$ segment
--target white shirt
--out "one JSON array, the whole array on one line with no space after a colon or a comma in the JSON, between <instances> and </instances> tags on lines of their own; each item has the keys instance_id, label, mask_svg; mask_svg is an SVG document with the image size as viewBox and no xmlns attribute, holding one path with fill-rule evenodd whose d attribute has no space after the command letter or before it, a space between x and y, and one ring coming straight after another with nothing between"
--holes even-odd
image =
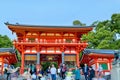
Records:
<instances>
[{"instance_id":1,"label":"white shirt","mask_svg":"<svg viewBox=\"0 0 120 80\"><path fill-rule=\"evenodd\" d=\"M60 73L60 68L58 68L58 73Z\"/></svg>"},{"instance_id":2,"label":"white shirt","mask_svg":"<svg viewBox=\"0 0 120 80\"><path fill-rule=\"evenodd\" d=\"M54 67L53 66L50 70L51 74L56 74L56 68Z\"/></svg>"},{"instance_id":3,"label":"white shirt","mask_svg":"<svg viewBox=\"0 0 120 80\"><path fill-rule=\"evenodd\" d=\"M31 79L36 79L37 76L34 74L33 73L31 77L33 78Z\"/></svg>"}]
</instances>

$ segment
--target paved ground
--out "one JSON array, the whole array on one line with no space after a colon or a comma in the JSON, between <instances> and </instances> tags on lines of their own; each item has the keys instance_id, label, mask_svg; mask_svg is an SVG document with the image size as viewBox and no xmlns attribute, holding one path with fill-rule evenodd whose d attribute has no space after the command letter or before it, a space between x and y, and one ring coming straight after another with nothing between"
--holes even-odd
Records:
<instances>
[{"instance_id":1,"label":"paved ground","mask_svg":"<svg viewBox=\"0 0 120 80\"><path fill-rule=\"evenodd\" d=\"M2 75L4 76L0 76L0 80L7 80L7 76L8 75ZM16 79L19 80L23 80L25 78L20 76ZM58 76L57 75L57 80L61 80L62 79ZM46 80L49 80L47 76L46 77L45 76ZM84 80L84 78L83 76L81 80ZM10 80L10 76L8 79L9 80Z\"/></svg>"},{"instance_id":2,"label":"paved ground","mask_svg":"<svg viewBox=\"0 0 120 80\"><path fill-rule=\"evenodd\" d=\"M0 76L0 80L8 80L6 79L7 75L2 75L4 76ZM24 78L20 76L16 79L19 80L24 80ZM85 80L83 74L81 77L81 80ZM59 77L57 77L57 80L61 80L61 78ZM47 79L45 80L50 80L46 77L48 76L44 77ZM109 79L105 78L107 79L104 80L111 80ZM10 80L10 79L11 78L7 79Z\"/></svg>"}]
</instances>

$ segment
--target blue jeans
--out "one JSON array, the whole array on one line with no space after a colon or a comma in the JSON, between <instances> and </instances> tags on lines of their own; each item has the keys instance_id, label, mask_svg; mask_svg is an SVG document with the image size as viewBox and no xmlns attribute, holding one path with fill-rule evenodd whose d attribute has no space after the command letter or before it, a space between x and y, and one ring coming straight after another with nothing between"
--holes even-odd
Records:
<instances>
[{"instance_id":1,"label":"blue jeans","mask_svg":"<svg viewBox=\"0 0 120 80\"><path fill-rule=\"evenodd\" d=\"M56 74L51 74L52 80L56 80Z\"/></svg>"},{"instance_id":2,"label":"blue jeans","mask_svg":"<svg viewBox=\"0 0 120 80\"><path fill-rule=\"evenodd\" d=\"M89 74L85 73L84 72L85 80L88 80L88 75Z\"/></svg>"}]
</instances>

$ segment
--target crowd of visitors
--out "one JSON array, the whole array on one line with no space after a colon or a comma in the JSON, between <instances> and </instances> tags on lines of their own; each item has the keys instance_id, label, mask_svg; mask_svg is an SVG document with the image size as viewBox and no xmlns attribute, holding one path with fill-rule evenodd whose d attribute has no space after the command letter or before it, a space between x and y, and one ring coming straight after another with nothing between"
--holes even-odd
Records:
<instances>
[{"instance_id":1,"label":"crowd of visitors","mask_svg":"<svg viewBox=\"0 0 120 80\"><path fill-rule=\"evenodd\" d=\"M48 69L43 71L43 68L41 67L37 69L36 70L36 65L34 64L29 64L24 72L21 76L24 77L25 80L82 80L82 76L84 76L84 80L106 80L102 78L102 69L101 64L96 72L91 66L87 66L87 64L83 64L85 65L82 67L75 66L75 68L71 69L73 68L69 68L64 64L60 64L60 65L57 70L57 68L56 68L54 64L51 65L47 68ZM12 69L9 65L5 70L5 74L7 74L7 80L8 80L9 75L11 78L11 80L17 80L17 78L19 74L18 75L19 71L19 68L16 68ZM97 72L97 76L96 74Z\"/></svg>"}]
</instances>

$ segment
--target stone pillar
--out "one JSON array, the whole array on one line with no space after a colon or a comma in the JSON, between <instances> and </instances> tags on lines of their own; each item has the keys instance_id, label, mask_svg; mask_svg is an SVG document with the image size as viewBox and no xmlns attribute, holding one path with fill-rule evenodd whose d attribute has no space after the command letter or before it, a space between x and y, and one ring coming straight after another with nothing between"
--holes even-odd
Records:
<instances>
[{"instance_id":1,"label":"stone pillar","mask_svg":"<svg viewBox=\"0 0 120 80\"><path fill-rule=\"evenodd\" d=\"M37 64L40 64L40 53L38 51L37 56Z\"/></svg>"},{"instance_id":2,"label":"stone pillar","mask_svg":"<svg viewBox=\"0 0 120 80\"><path fill-rule=\"evenodd\" d=\"M36 68L37 70L40 69L40 53L38 51L37 56L37 61Z\"/></svg>"},{"instance_id":3,"label":"stone pillar","mask_svg":"<svg viewBox=\"0 0 120 80\"><path fill-rule=\"evenodd\" d=\"M118 64L113 65L111 72L111 80L120 80L120 63L116 63Z\"/></svg>"},{"instance_id":4,"label":"stone pillar","mask_svg":"<svg viewBox=\"0 0 120 80\"><path fill-rule=\"evenodd\" d=\"M64 62L64 52L62 52L62 65Z\"/></svg>"}]
</instances>

